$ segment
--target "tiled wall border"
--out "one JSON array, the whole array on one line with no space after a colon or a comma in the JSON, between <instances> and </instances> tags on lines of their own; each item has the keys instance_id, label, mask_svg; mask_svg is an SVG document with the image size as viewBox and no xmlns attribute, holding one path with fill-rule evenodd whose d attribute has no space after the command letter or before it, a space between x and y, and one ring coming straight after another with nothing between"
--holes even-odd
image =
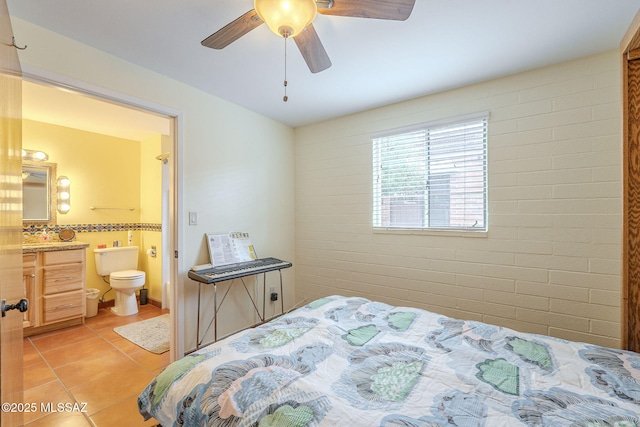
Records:
<instances>
[{"instance_id":1,"label":"tiled wall border","mask_svg":"<svg viewBox=\"0 0 640 427\"><path fill-rule=\"evenodd\" d=\"M118 224L73 224L65 225L35 224L23 225L23 233L34 234L40 233L45 230L58 234L60 231L69 228L77 233L90 232L102 232L125 231L149 231L162 232L162 224L144 223L122 223Z\"/></svg>"}]
</instances>

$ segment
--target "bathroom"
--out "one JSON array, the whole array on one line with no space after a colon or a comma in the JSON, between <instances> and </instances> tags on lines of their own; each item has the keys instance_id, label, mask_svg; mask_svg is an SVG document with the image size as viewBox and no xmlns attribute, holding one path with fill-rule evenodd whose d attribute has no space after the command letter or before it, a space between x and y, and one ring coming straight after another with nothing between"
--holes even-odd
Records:
<instances>
[{"instance_id":1,"label":"bathroom","mask_svg":"<svg viewBox=\"0 0 640 427\"><path fill-rule=\"evenodd\" d=\"M163 238L167 233L163 228L163 206L166 211L166 191L169 173L167 161L156 157L170 151L171 144L169 120L163 117L143 113L78 94L26 81L23 86L23 123L22 130L23 148L46 152L49 158L43 163L53 165L53 173L70 179L70 209L67 213L55 212L55 222L29 221L24 224L24 240L33 242L42 239L42 232L46 230L51 236L67 228L75 232L75 240L87 243L85 281L86 289L99 289L100 307L112 305L115 298L115 292L103 278L96 273L94 248L133 245L139 247L138 268L146 273L145 286L148 303L168 309L167 285L168 267L163 265ZM131 113L138 114L133 128L125 116ZM55 204L55 193L50 201Z\"/></svg>"}]
</instances>

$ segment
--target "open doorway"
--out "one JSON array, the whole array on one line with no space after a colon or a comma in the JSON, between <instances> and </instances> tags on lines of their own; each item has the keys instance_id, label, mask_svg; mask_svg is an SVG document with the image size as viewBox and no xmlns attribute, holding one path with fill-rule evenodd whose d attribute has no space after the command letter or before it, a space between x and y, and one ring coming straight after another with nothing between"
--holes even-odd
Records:
<instances>
[{"instance_id":1,"label":"open doorway","mask_svg":"<svg viewBox=\"0 0 640 427\"><path fill-rule=\"evenodd\" d=\"M176 259L172 256L178 239L176 182L178 178L177 155L178 139L176 131L180 114L142 101L95 89L53 80L39 76L26 76L23 92L24 148L41 150L47 147L51 160L57 163L59 175L69 176L71 183L71 209L67 216L59 215L55 223L43 224L55 231L68 228L76 232L76 240L87 241L86 287L99 290L100 303L105 304L115 300L115 293L96 272L93 249L103 246L139 246L139 268L147 273L143 301L170 310L170 334L171 360L178 358L182 351L175 333L178 315L176 290L171 286L177 273Z\"/></svg>"}]
</instances>

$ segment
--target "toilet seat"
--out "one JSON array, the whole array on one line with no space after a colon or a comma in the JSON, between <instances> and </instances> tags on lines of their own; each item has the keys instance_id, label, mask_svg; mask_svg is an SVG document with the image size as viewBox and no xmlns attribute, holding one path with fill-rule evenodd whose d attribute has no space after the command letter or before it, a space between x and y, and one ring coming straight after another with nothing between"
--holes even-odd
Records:
<instances>
[{"instance_id":1,"label":"toilet seat","mask_svg":"<svg viewBox=\"0 0 640 427\"><path fill-rule=\"evenodd\" d=\"M114 272L110 274L110 280L134 280L144 278L146 272L137 270L126 270Z\"/></svg>"}]
</instances>

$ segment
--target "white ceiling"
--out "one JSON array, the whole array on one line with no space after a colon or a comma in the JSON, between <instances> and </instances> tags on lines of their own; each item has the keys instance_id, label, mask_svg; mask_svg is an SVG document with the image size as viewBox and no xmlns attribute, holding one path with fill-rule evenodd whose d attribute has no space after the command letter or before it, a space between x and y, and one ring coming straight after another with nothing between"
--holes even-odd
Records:
<instances>
[{"instance_id":1,"label":"white ceiling","mask_svg":"<svg viewBox=\"0 0 640 427\"><path fill-rule=\"evenodd\" d=\"M221 51L202 47L200 41L253 7L253 0L120 0L98 1L76 0L8 0L10 14L110 53L295 127L453 88L545 66L618 48L625 31L640 8L639 0L417 0L411 18L402 22L317 15L314 25L333 64L327 71L311 74L293 42L287 45L288 102L283 102L284 42L262 25ZM31 44L16 34L17 44Z\"/></svg>"},{"instance_id":2,"label":"white ceiling","mask_svg":"<svg viewBox=\"0 0 640 427\"><path fill-rule=\"evenodd\" d=\"M168 118L130 108L125 107L67 90L35 83L24 81L22 85L23 109L23 118L115 137L138 141L144 141L154 136L170 134L170 123Z\"/></svg>"}]
</instances>

